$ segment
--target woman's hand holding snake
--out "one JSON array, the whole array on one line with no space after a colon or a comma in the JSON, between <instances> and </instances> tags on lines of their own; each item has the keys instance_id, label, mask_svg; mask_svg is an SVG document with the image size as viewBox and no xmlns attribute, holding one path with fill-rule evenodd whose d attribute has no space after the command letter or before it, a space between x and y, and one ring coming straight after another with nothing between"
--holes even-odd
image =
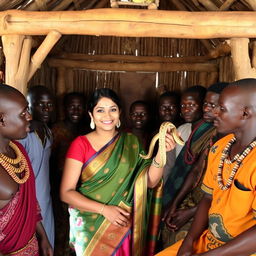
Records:
<instances>
[{"instance_id":1,"label":"woman's hand holding snake","mask_svg":"<svg viewBox=\"0 0 256 256\"><path fill-rule=\"evenodd\" d=\"M120 207L112 205L106 205L102 213L103 216L113 224L117 226L128 226L130 223L130 213Z\"/></svg>"},{"instance_id":2,"label":"woman's hand holding snake","mask_svg":"<svg viewBox=\"0 0 256 256\"><path fill-rule=\"evenodd\" d=\"M166 152L170 151L171 150L175 147L175 142L179 144L184 145L184 142L177 132L176 127L170 122L165 122L160 126L159 133L154 136L150 144L149 151L147 155L140 155L142 158L147 159L151 158L156 141L159 139L159 145L158 152L155 158L161 168L166 164Z\"/></svg>"},{"instance_id":3,"label":"woman's hand holding snake","mask_svg":"<svg viewBox=\"0 0 256 256\"><path fill-rule=\"evenodd\" d=\"M171 132L171 129L169 128L166 133L165 138L165 148L166 152L168 152L175 148L176 144L176 143ZM160 146L159 147L160 149Z\"/></svg>"}]
</instances>

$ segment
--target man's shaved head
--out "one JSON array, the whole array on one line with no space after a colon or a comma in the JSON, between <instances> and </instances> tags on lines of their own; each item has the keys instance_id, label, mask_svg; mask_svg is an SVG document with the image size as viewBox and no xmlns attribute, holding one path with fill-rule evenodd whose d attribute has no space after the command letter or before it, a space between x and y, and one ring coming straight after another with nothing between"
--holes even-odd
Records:
<instances>
[{"instance_id":1,"label":"man's shaved head","mask_svg":"<svg viewBox=\"0 0 256 256\"><path fill-rule=\"evenodd\" d=\"M228 87L226 88L239 88L237 89L241 90L241 96L243 96L243 98L241 100L241 104L252 109L252 110L256 111L256 79L252 78L246 78L248 79L243 79L230 83Z\"/></svg>"},{"instance_id":2,"label":"man's shaved head","mask_svg":"<svg viewBox=\"0 0 256 256\"><path fill-rule=\"evenodd\" d=\"M24 96L20 91L13 87L5 84L0 84L0 111L2 111L2 106L4 109L5 104L3 103L7 100L12 100L14 96L19 96L24 98Z\"/></svg>"}]
</instances>

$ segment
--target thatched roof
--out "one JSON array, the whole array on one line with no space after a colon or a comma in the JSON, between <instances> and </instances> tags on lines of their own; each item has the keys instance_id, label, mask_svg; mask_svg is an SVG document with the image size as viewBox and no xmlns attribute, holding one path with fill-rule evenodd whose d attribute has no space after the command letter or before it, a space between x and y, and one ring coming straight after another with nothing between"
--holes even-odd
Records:
<instances>
[{"instance_id":1,"label":"thatched roof","mask_svg":"<svg viewBox=\"0 0 256 256\"><path fill-rule=\"evenodd\" d=\"M225 41L230 37L215 24L218 31L225 34L220 37L189 37L162 37L156 38L144 36L135 37L131 34L131 37L106 35L98 33L92 34L80 34L81 30L77 29L79 34L63 33L59 41L50 52L46 60L30 82L32 84L43 84L54 87L56 83L56 71L61 71L68 77L63 80L67 83L66 87L70 91L75 88L80 91L91 90L98 84L104 84L104 86L119 86L119 74L114 72L110 73L108 71L122 70L130 71L131 62L128 58L132 58L134 68L141 67L149 72L153 70L159 73L158 84L165 84L169 89L182 88L198 83L208 85L217 79L221 81L232 81L234 77L232 62L230 55L230 48ZM179 11L186 11L186 14L196 16L196 21L199 14L204 14L204 18L197 19L209 22L207 12L212 12L211 14L225 16L225 21L231 22L226 16L225 11L230 11L233 16L236 11L256 11L256 0L154 0L159 2L158 10ZM111 4L116 0L0 0L0 11L14 9L30 11L72 11L96 9L100 8L103 10L93 10L104 14L104 7L110 10ZM33 54L45 38L44 34L33 35L32 50ZM119 8L147 9L147 7L127 5L123 5ZM166 65L164 58L174 62L184 62L182 69L179 63ZM244 36L250 38L250 52L253 48L254 36ZM56 64L56 59L66 59L66 63ZM143 57L154 58L149 60L136 60ZM199 27L199 31L208 31L203 27ZM251 25L243 26L254 31ZM206 71L204 65L211 65ZM217 18L218 24L223 26L224 20L220 24ZM159 67L154 62L161 62ZM122 1L136 1L134 0L118 0ZM150 68L146 68L148 63L150 63ZM182 15L177 11L175 15ZM99 60L94 58L101 58L105 58Z\"/></svg>"}]
</instances>

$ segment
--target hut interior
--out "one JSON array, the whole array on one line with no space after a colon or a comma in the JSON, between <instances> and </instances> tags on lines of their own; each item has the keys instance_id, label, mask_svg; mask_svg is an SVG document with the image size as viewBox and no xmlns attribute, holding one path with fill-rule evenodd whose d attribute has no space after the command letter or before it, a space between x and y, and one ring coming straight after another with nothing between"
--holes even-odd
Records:
<instances>
[{"instance_id":1,"label":"hut interior","mask_svg":"<svg viewBox=\"0 0 256 256\"><path fill-rule=\"evenodd\" d=\"M256 63L255 43L254 38L256 34L256 18L253 12L256 10L256 2L252 0L128 0L124 1L100 0L1 0L0 5L1 20L0 24L1 42L0 68L2 81L14 86L25 93L28 87L38 84L50 87L60 99L64 93L75 91L83 92L87 97L95 88L104 87L114 88L123 98L126 109L132 101L142 99L155 101L156 95L168 90L181 91L188 87L198 84L206 86L218 81L227 82L246 77L256 77L255 67ZM65 19L65 13L71 14ZM173 21L178 21L173 26Z\"/></svg>"}]
</instances>

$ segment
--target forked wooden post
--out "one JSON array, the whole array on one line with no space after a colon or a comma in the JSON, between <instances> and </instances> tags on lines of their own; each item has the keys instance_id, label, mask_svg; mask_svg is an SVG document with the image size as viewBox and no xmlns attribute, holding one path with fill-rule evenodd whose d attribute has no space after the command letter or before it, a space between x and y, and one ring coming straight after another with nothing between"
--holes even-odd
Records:
<instances>
[{"instance_id":1,"label":"forked wooden post","mask_svg":"<svg viewBox=\"0 0 256 256\"><path fill-rule=\"evenodd\" d=\"M52 48L62 35L56 31L50 31L43 42L30 60L30 56L31 50L32 40L31 36L19 35L3 35L2 38L3 46L3 50L6 60L5 76L6 78L5 83L11 85L19 90L25 95L27 91L27 84L33 75L40 66Z\"/></svg>"},{"instance_id":2,"label":"forked wooden post","mask_svg":"<svg viewBox=\"0 0 256 256\"><path fill-rule=\"evenodd\" d=\"M30 57L32 42L32 37L30 36L24 37L22 50L21 52L19 66L17 72L15 76L15 88L19 89L25 96L27 92L27 86L29 69L30 61Z\"/></svg>"},{"instance_id":3,"label":"forked wooden post","mask_svg":"<svg viewBox=\"0 0 256 256\"><path fill-rule=\"evenodd\" d=\"M22 91L23 91L23 88L19 85L16 84L16 75L18 71L23 43L23 41L25 37L24 35L3 35L2 37L3 51L6 59L5 68L5 83L15 87L16 88Z\"/></svg>"},{"instance_id":4,"label":"forked wooden post","mask_svg":"<svg viewBox=\"0 0 256 256\"><path fill-rule=\"evenodd\" d=\"M249 55L249 39L247 38L233 38L229 41L231 48L231 52L235 74L235 79L237 80L245 78L256 78L256 69L252 66L251 61Z\"/></svg>"}]
</instances>

